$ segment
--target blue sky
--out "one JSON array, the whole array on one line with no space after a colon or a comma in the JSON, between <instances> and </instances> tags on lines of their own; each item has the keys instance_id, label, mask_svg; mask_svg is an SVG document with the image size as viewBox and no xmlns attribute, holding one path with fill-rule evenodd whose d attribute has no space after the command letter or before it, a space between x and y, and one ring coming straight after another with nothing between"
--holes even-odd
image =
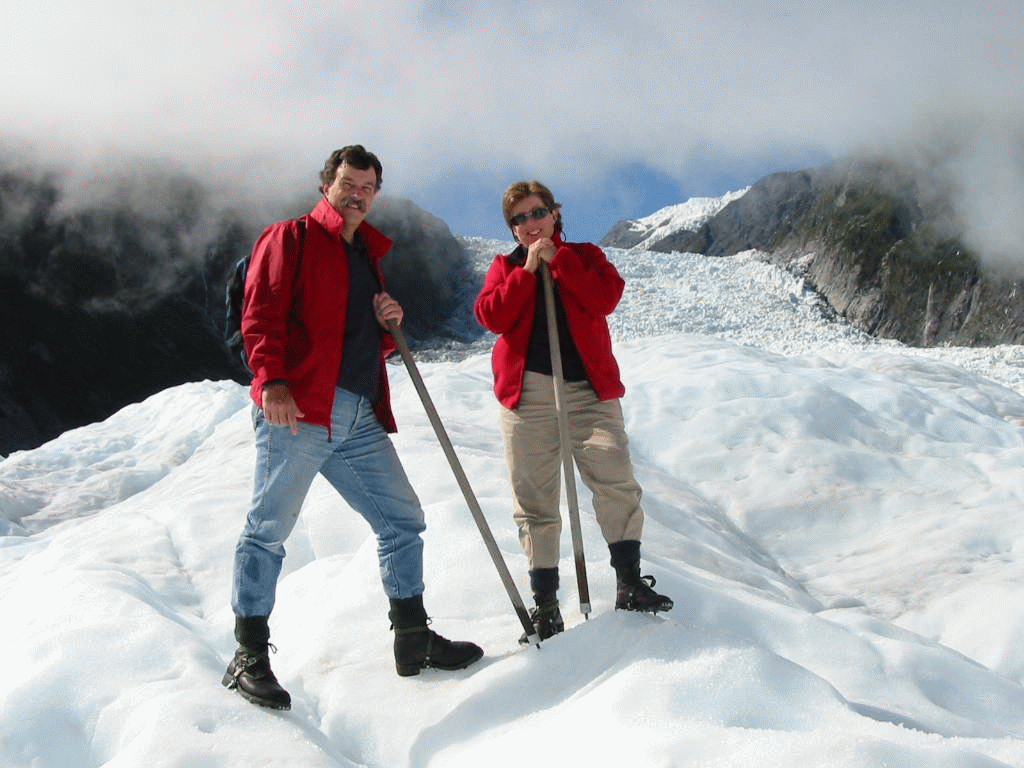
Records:
<instances>
[{"instance_id":1,"label":"blue sky","mask_svg":"<svg viewBox=\"0 0 1024 768\"><path fill-rule=\"evenodd\" d=\"M562 199L571 238L596 240L622 218L636 218L689 197L719 195L747 185L771 171L798 169L855 151L886 151L940 165L965 196L979 192L1010 201L997 216L982 217L981 230L1024 235L1015 204L1024 199L1024 118L1019 86L1024 80L1024 19L1019 0L980 0L950 4L926 0L838 0L829 3L764 0L642 0L619 5L565 0L448 2L402 0L320 3L253 0L246 2L119 0L102 4L9 2L0 31L0 139L34 145L41 156L107 168L140 157L165 159L242 190L255 201L307 189L331 149L358 141L379 154L385 166L385 189L442 217L457 234L504 236L497 199L510 181L540 178ZM965 211L992 211L990 202L964 201Z\"/></svg>"},{"instance_id":2,"label":"blue sky","mask_svg":"<svg viewBox=\"0 0 1024 768\"><path fill-rule=\"evenodd\" d=\"M793 155L783 155L738 167L709 163L710 174L697 178L677 179L646 164L637 162L611 167L596 182L583 186L573 184L570 178L551 185L557 201L561 203L566 238L570 240L597 242L620 220L641 218L667 206L682 202L692 197L716 197L748 186L758 179L772 172L812 167L828 160L826 153L807 150ZM470 172L444 174L417 203L445 221L454 233L509 240L509 232L501 217L500 200L504 190L512 181L536 178L524 169L509 173L508 182L488 180Z\"/></svg>"}]
</instances>

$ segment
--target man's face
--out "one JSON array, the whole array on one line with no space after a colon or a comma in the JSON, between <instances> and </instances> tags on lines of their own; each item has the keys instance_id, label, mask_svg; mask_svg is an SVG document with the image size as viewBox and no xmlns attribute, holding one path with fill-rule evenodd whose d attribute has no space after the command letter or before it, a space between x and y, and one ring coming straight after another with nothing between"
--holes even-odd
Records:
<instances>
[{"instance_id":1,"label":"man's face","mask_svg":"<svg viewBox=\"0 0 1024 768\"><path fill-rule=\"evenodd\" d=\"M362 222L372 209L377 190L377 176L373 167L362 171L343 162L338 168L333 182L323 190L328 201L345 219L346 225L354 229Z\"/></svg>"}]
</instances>

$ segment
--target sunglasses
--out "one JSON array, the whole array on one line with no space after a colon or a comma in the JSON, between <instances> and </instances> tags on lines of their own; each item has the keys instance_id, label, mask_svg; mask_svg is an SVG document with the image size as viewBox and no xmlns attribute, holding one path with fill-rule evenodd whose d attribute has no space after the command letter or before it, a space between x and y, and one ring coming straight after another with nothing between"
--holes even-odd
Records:
<instances>
[{"instance_id":1,"label":"sunglasses","mask_svg":"<svg viewBox=\"0 0 1024 768\"><path fill-rule=\"evenodd\" d=\"M510 226L518 226L524 224L530 220L540 220L546 217L551 213L549 209L545 207L538 207L527 213L521 213L514 216L509 219Z\"/></svg>"}]
</instances>

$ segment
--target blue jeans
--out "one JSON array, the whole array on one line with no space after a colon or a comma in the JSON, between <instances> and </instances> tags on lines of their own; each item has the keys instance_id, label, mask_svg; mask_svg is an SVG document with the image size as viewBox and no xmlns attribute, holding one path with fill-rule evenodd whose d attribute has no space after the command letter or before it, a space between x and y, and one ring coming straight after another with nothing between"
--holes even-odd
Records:
<instances>
[{"instance_id":1,"label":"blue jeans","mask_svg":"<svg viewBox=\"0 0 1024 768\"><path fill-rule=\"evenodd\" d=\"M342 389L335 390L331 433L323 426L300 423L298 435L293 435L288 427L269 425L259 410L255 413L256 457L252 503L235 551L232 606L237 617L269 616L274 606L277 583L285 553L284 544L296 522L304 499L318 471L336 489L348 505L366 519L377 537L381 579L388 598L407 598L423 593L422 566L424 512L399 460L391 440L378 421L369 400Z\"/></svg>"}]
</instances>

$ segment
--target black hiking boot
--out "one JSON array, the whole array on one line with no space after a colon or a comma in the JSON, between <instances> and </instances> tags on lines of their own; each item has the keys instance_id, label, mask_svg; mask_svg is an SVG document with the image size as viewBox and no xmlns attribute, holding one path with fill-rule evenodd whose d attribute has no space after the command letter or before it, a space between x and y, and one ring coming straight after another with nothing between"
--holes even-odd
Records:
<instances>
[{"instance_id":1,"label":"black hiking boot","mask_svg":"<svg viewBox=\"0 0 1024 768\"><path fill-rule=\"evenodd\" d=\"M260 706L278 710L289 710L291 701L288 692L281 687L270 667L268 650L274 646L269 645L261 651L239 646L222 679L222 684L230 690L235 690L245 699Z\"/></svg>"},{"instance_id":2,"label":"black hiking boot","mask_svg":"<svg viewBox=\"0 0 1024 768\"><path fill-rule=\"evenodd\" d=\"M639 562L631 566L616 569L617 575L617 585L615 609L633 611L654 613L671 610L674 604L671 599L654 591L653 588L656 582L654 576L641 576Z\"/></svg>"},{"instance_id":3,"label":"black hiking boot","mask_svg":"<svg viewBox=\"0 0 1024 768\"><path fill-rule=\"evenodd\" d=\"M268 616L236 617L235 636L239 646L222 679L222 684L230 690L236 690L243 698L257 705L280 710L290 710L290 695L281 687L271 669L269 661L269 650L277 650L269 642Z\"/></svg>"},{"instance_id":4,"label":"black hiking boot","mask_svg":"<svg viewBox=\"0 0 1024 768\"><path fill-rule=\"evenodd\" d=\"M530 616L536 633L540 640L545 640L564 631L564 623L560 611L558 599L554 593L549 595L534 595L536 606L530 610ZM530 637L524 632L518 642L525 645L530 643Z\"/></svg>"},{"instance_id":5,"label":"black hiking boot","mask_svg":"<svg viewBox=\"0 0 1024 768\"><path fill-rule=\"evenodd\" d=\"M448 671L463 669L482 658L483 650L472 642L450 641L428 628L428 619L422 601L422 595L404 599L391 599L391 609L389 614L395 634L394 643L394 654L398 676L417 676L423 668L433 668Z\"/></svg>"}]
</instances>

